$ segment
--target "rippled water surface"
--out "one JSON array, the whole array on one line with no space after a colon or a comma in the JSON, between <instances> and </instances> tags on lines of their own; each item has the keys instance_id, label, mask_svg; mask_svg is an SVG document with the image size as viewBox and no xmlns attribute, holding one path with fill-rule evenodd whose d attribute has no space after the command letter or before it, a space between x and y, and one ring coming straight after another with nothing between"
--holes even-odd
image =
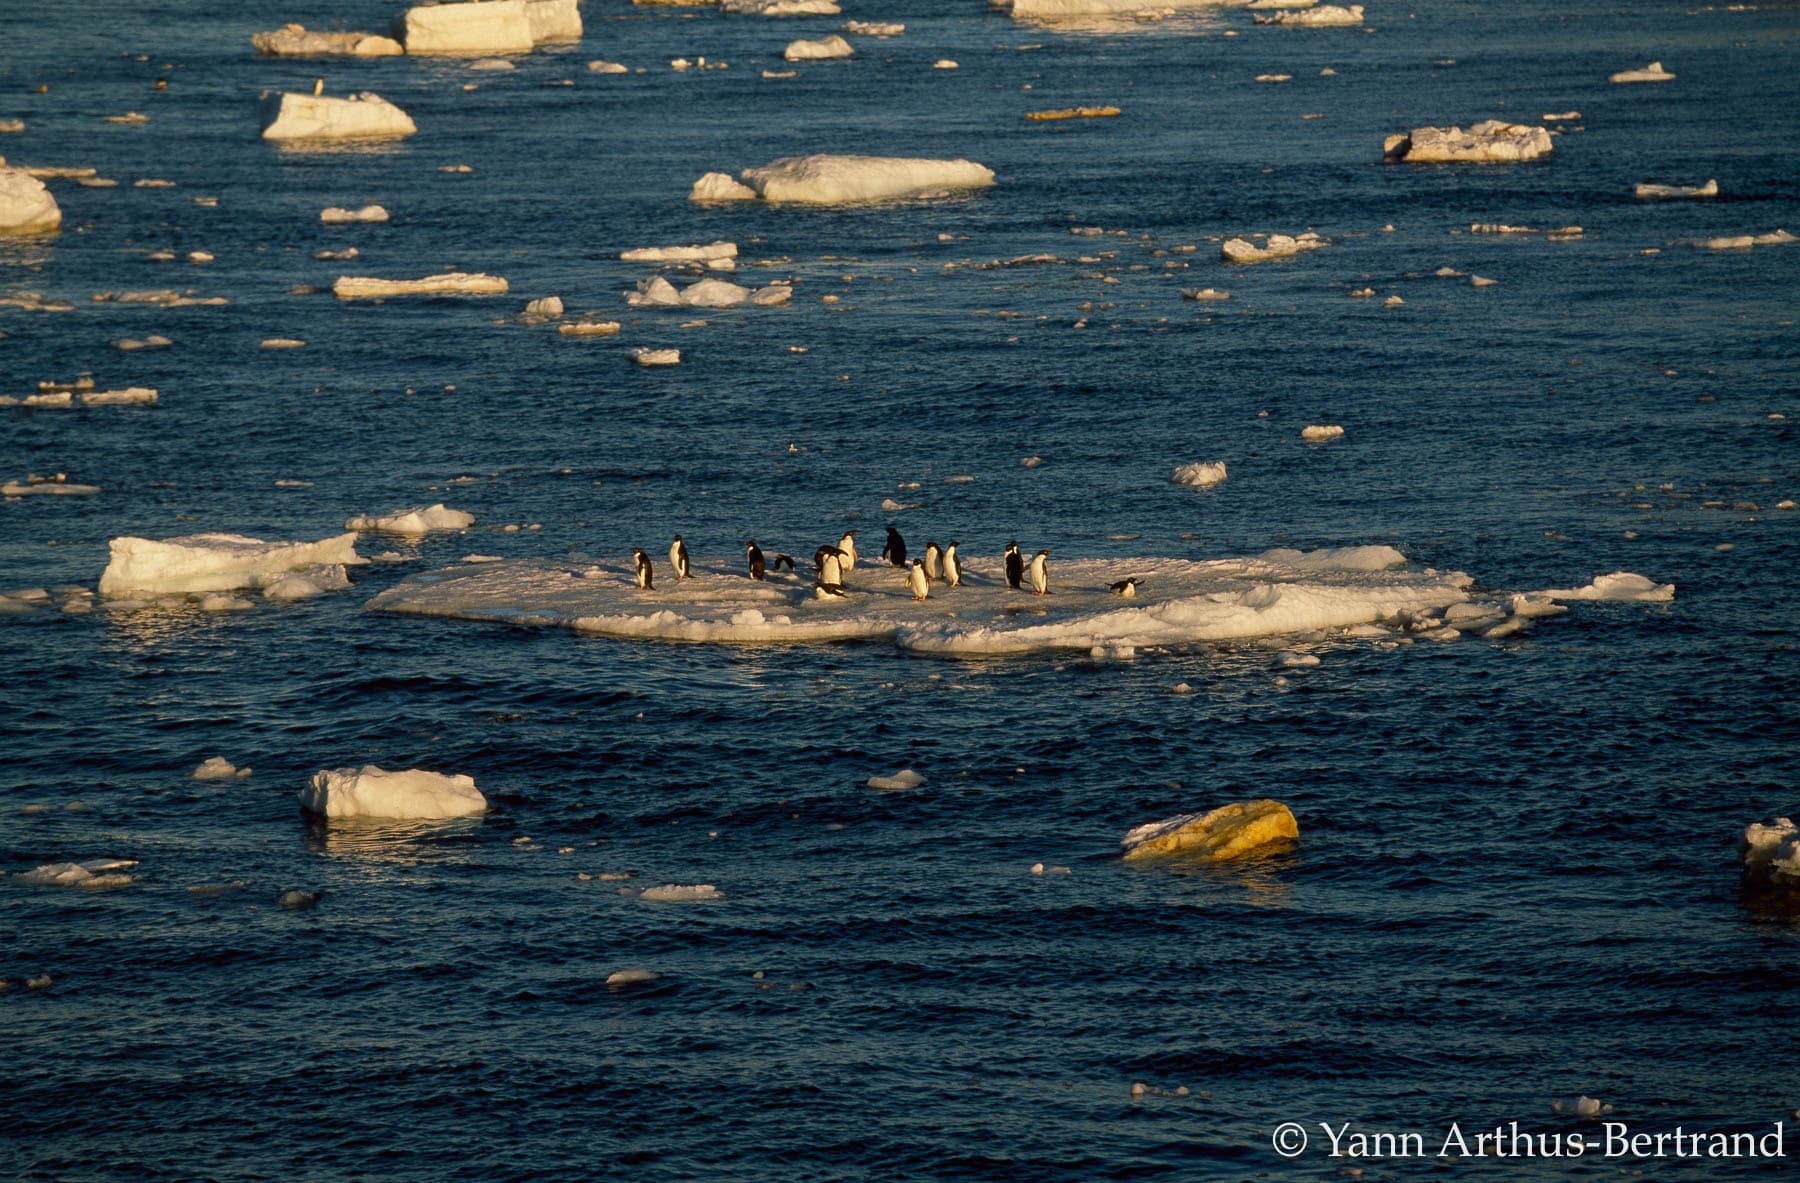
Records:
<instances>
[{"instance_id":1,"label":"rippled water surface","mask_svg":"<svg viewBox=\"0 0 1800 1183\"><path fill-rule=\"evenodd\" d=\"M67 221L56 237L0 242L0 289L72 301L62 314L0 306L0 394L90 370L101 387L155 386L157 406L0 411L0 477L61 471L102 493L0 503L0 590L97 583L111 538L219 531L316 540L354 514L445 500L478 521L354 572L354 591L232 614L175 606L0 617L0 1131L0 1173L26 1179L1332 1178L1343 1161L1271 1152L1279 1121L1580 1130L1549 1104L1587 1092L1637 1128L1794 1129L1796 931L1781 911L1740 897L1734 843L1744 823L1800 807L1796 572L1800 485L1800 245L1702 252L1680 240L1800 227L1800 16L1793 5L1370 3L1367 30L1259 28L1239 9L1088 28L1022 26L972 0L849 1L845 17L774 20L587 0L585 40L486 74L453 60L259 61L248 35L284 22L381 30L392 9L362 0L242 7L165 1L0 8L0 114L28 124L0 144L11 164L94 166L118 188L51 181ZM791 553L891 523L991 560L1010 537L1072 557L1218 558L1287 547L1383 544L1496 592L1575 586L1620 569L1676 585L1672 604L1583 604L1517 638L1402 644L1311 634L1258 643L950 661L870 643L779 646L674 645L363 611L373 594L474 551L524 559L661 553L677 529L706 562L734 563L746 536ZM966 198L836 211L688 203L694 178L813 150L964 156L996 170L995 188ZM495 807L483 819L396 827L308 824L294 797L314 770L369 762L472 774ZM1117 837L1137 823L1260 795L1291 804L1302 836L1291 852L1228 867L1118 862ZM717 238L739 242L753 280L799 279L792 307L651 313L620 294L652 272L621 249ZM325 80L329 93L373 89L412 112L419 135L378 150L285 152L257 140L256 94ZM1382 137L1410 126L1576 111L1548 159L1515 167L1382 165ZM506 275L507 297L348 304L289 291L346 273L412 277L451 267ZM855 18L905 20L906 34L776 81L781 46ZM1287 263L1227 267L1220 236L1314 230L1333 245ZM130 887L90 892L17 882L39 863L135 858ZM516 315L528 297L623 321L619 337L574 341ZM229 299L225 307L128 307L93 294L165 286ZM1610 1177L1621 1163L1465 1163L1503 1177ZM658 905L618 894L625 884L716 883L722 900ZM1632 185L1713 178L1718 201L1637 202ZM1472 222L1585 228L1578 240L1468 234ZM1119 119L1026 123L1027 110L1115 102ZM1170 483L1174 465L1223 459L1231 477L1210 491ZM389 225L322 227L318 209L376 201ZM1609 86L1606 75L1659 58L1679 77L1665 86ZM1656 1178L1756 1174L1765 1164L1648 1164ZM189 779L215 753L255 769L247 781ZM680 346L679 368L632 367L629 345ZM913 792L871 792L865 780L909 766L927 777ZM121 353L110 342L157 332L172 348ZM1344 425L1337 444L1301 444L1310 423ZM1060 261L986 271L974 265L1044 252ZM607 975L638 966L659 980L609 989ZM590 75L596 56L645 72Z\"/></svg>"}]
</instances>

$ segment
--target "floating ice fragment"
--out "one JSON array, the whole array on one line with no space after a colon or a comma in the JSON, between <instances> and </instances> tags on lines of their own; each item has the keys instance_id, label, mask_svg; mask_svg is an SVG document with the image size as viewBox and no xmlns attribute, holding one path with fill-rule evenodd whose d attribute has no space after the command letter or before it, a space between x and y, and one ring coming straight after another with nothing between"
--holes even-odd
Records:
<instances>
[{"instance_id":1,"label":"floating ice fragment","mask_svg":"<svg viewBox=\"0 0 1800 1183\"><path fill-rule=\"evenodd\" d=\"M1268 237L1264 246L1260 248L1244 238L1236 237L1226 240L1221 247L1221 256L1230 263L1246 264L1290 257L1308 251L1328 246L1330 242L1314 233L1309 232L1296 236L1273 234Z\"/></svg>"},{"instance_id":2,"label":"floating ice fragment","mask_svg":"<svg viewBox=\"0 0 1800 1183\"><path fill-rule=\"evenodd\" d=\"M328 207L320 212L320 222L331 224L364 223L381 223L389 221L389 212L380 204L370 204L363 207L352 209L341 207Z\"/></svg>"},{"instance_id":3,"label":"floating ice fragment","mask_svg":"<svg viewBox=\"0 0 1800 1183\"><path fill-rule=\"evenodd\" d=\"M114 597L211 592L263 586L283 574L298 569L361 564L365 561L355 553L356 534L348 533L317 542L281 543L227 534L204 534L164 540L124 537L110 541L111 559L99 583L100 595Z\"/></svg>"},{"instance_id":4,"label":"floating ice fragment","mask_svg":"<svg viewBox=\"0 0 1800 1183\"><path fill-rule=\"evenodd\" d=\"M54 197L40 181L23 169L4 167L4 158L0 158L0 235L16 235L45 233L57 230L62 223L62 213Z\"/></svg>"},{"instance_id":5,"label":"floating ice fragment","mask_svg":"<svg viewBox=\"0 0 1800 1183\"><path fill-rule=\"evenodd\" d=\"M509 286L505 278L485 274L452 272L433 275L414 280L392 280L369 277L340 276L333 285L334 294L341 299L376 298L406 295L444 295L448 294L487 295L506 293Z\"/></svg>"},{"instance_id":6,"label":"floating ice fragment","mask_svg":"<svg viewBox=\"0 0 1800 1183\"><path fill-rule=\"evenodd\" d=\"M868 788L881 791L907 791L918 787L924 783L926 778L912 769L903 769L894 774L872 776L866 783Z\"/></svg>"},{"instance_id":7,"label":"floating ice fragment","mask_svg":"<svg viewBox=\"0 0 1800 1183\"><path fill-rule=\"evenodd\" d=\"M415 134L417 129L412 119L401 109L378 95L366 92L350 98L338 98L290 92L264 95L261 113L263 139L273 141L399 138Z\"/></svg>"},{"instance_id":8,"label":"floating ice fragment","mask_svg":"<svg viewBox=\"0 0 1800 1183\"><path fill-rule=\"evenodd\" d=\"M1688 186L1653 183L1639 183L1635 185L1634 195L1641 199L1679 199L1716 197L1719 193L1717 179L1710 179L1700 186Z\"/></svg>"},{"instance_id":9,"label":"floating ice fragment","mask_svg":"<svg viewBox=\"0 0 1800 1183\"><path fill-rule=\"evenodd\" d=\"M639 365L645 367L666 367L680 365L681 355L679 349L667 348L634 347L628 351L628 356Z\"/></svg>"},{"instance_id":10,"label":"floating ice fragment","mask_svg":"<svg viewBox=\"0 0 1800 1183\"><path fill-rule=\"evenodd\" d=\"M1253 22L1259 25L1278 25L1300 27L1334 27L1357 26L1363 24L1363 5L1337 6L1320 4L1315 7L1281 9L1264 15L1260 13L1253 15Z\"/></svg>"},{"instance_id":11,"label":"floating ice fragment","mask_svg":"<svg viewBox=\"0 0 1800 1183\"><path fill-rule=\"evenodd\" d=\"M1660 61L1653 61L1644 67L1617 72L1611 75L1609 79L1614 84L1666 82L1675 78L1675 74L1665 71Z\"/></svg>"},{"instance_id":12,"label":"floating ice fragment","mask_svg":"<svg viewBox=\"0 0 1800 1183\"><path fill-rule=\"evenodd\" d=\"M388 37L359 32L322 32L306 30L303 25L290 23L278 30L253 34L251 39L255 49L264 56L285 57L309 57L332 56L366 57L399 56L404 52L399 42Z\"/></svg>"},{"instance_id":13,"label":"floating ice fragment","mask_svg":"<svg viewBox=\"0 0 1800 1183\"><path fill-rule=\"evenodd\" d=\"M369 764L359 769L347 768L320 770L298 795L302 811L336 819L364 817L403 819L442 819L480 814L488 804L469 775L446 775L418 769L391 772Z\"/></svg>"},{"instance_id":14,"label":"floating ice fragment","mask_svg":"<svg viewBox=\"0 0 1800 1183\"><path fill-rule=\"evenodd\" d=\"M1196 462L1179 466L1172 471L1171 480L1175 483L1192 487L1203 488L1213 487L1227 479L1227 467L1223 461L1217 462Z\"/></svg>"},{"instance_id":15,"label":"floating ice fragment","mask_svg":"<svg viewBox=\"0 0 1800 1183\"><path fill-rule=\"evenodd\" d=\"M689 885L666 884L645 889L638 898L647 901L663 902L709 900L724 898L714 885L709 884Z\"/></svg>"},{"instance_id":16,"label":"floating ice fragment","mask_svg":"<svg viewBox=\"0 0 1800 1183\"><path fill-rule=\"evenodd\" d=\"M1218 861L1235 858L1262 848L1297 838L1297 825L1289 807L1269 798L1227 804L1204 813L1182 815L1136 827L1121 839L1125 860L1130 861L1178 854Z\"/></svg>"},{"instance_id":17,"label":"floating ice fragment","mask_svg":"<svg viewBox=\"0 0 1800 1183\"><path fill-rule=\"evenodd\" d=\"M632 968L612 972L605 980L606 986L615 988L658 980L660 975L653 971L645 968Z\"/></svg>"},{"instance_id":18,"label":"floating ice fragment","mask_svg":"<svg viewBox=\"0 0 1800 1183\"><path fill-rule=\"evenodd\" d=\"M1550 589L1534 594L1541 599L1611 602L1670 602L1675 598L1674 584L1659 584L1641 575L1627 572L1615 572L1597 577L1588 586L1572 589Z\"/></svg>"},{"instance_id":19,"label":"floating ice fragment","mask_svg":"<svg viewBox=\"0 0 1800 1183\"><path fill-rule=\"evenodd\" d=\"M223 757L215 756L204 760L191 774L191 779L203 781L248 778L252 771L249 767L239 768Z\"/></svg>"},{"instance_id":20,"label":"floating ice fragment","mask_svg":"<svg viewBox=\"0 0 1800 1183\"><path fill-rule=\"evenodd\" d=\"M1549 132L1539 126L1508 123L1502 120L1488 120L1473 125L1465 131L1460 127L1418 127L1410 132L1388 136L1383 145L1383 157L1415 163L1469 162L1519 162L1533 160L1550 153L1553 146Z\"/></svg>"},{"instance_id":21,"label":"floating ice fragment","mask_svg":"<svg viewBox=\"0 0 1800 1183\"><path fill-rule=\"evenodd\" d=\"M841 35L833 34L818 40L797 39L786 46L782 56L789 61L827 60L848 58L854 56L854 49Z\"/></svg>"}]
</instances>

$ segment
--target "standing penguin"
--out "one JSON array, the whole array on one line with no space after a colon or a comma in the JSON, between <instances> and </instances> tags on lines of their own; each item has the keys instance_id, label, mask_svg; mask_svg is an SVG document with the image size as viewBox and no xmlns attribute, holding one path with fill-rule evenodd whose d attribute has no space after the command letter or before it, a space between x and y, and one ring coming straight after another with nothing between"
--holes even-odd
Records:
<instances>
[{"instance_id":1,"label":"standing penguin","mask_svg":"<svg viewBox=\"0 0 1800 1183\"><path fill-rule=\"evenodd\" d=\"M670 563L678 581L689 578L691 574L689 564L689 558L688 551L680 534L675 534L669 552Z\"/></svg>"},{"instance_id":2,"label":"standing penguin","mask_svg":"<svg viewBox=\"0 0 1800 1183\"><path fill-rule=\"evenodd\" d=\"M960 565L956 554L958 543L954 541L945 548L943 556L943 572L944 580L950 588L959 587L961 582Z\"/></svg>"},{"instance_id":3,"label":"standing penguin","mask_svg":"<svg viewBox=\"0 0 1800 1183\"><path fill-rule=\"evenodd\" d=\"M1035 595L1043 595L1048 594L1047 558L1051 552L1046 549L1037 552L1030 564L1030 576L1033 590Z\"/></svg>"},{"instance_id":4,"label":"standing penguin","mask_svg":"<svg viewBox=\"0 0 1800 1183\"><path fill-rule=\"evenodd\" d=\"M841 586L843 581L843 569L840 549L835 547L821 547L815 556L818 570L818 582L829 585Z\"/></svg>"},{"instance_id":5,"label":"standing penguin","mask_svg":"<svg viewBox=\"0 0 1800 1183\"><path fill-rule=\"evenodd\" d=\"M1016 540L1008 543L1005 549L1004 556L1006 578L1009 586L1016 590L1021 588L1024 571L1024 562Z\"/></svg>"},{"instance_id":6,"label":"standing penguin","mask_svg":"<svg viewBox=\"0 0 1800 1183\"><path fill-rule=\"evenodd\" d=\"M652 564L645 552L640 548L634 548L633 553L636 571L636 582L639 589L654 590Z\"/></svg>"},{"instance_id":7,"label":"standing penguin","mask_svg":"<svg viewBox=\"0 0 1800 1183\"><path fill-rule=\"evenodd\" d=\"M766 566L764 555L753 539L746 543L749 577L756 581L764 581Z\"/></svg>"},{"instance_id":8,"label":"standing penguin","mask_svg":"<svg viewBox=\"0 0 1800 1183\"><path fill-rule=\"evenodd\" d=\"M1141 581L1138 577L1129 577L1129 578L1110 584L1110 590L1126 599L1132 599L1136 597L1136 589Z\"/></svg>"},{"instance_id":9,"label":"standing penguin","mask_svg":"<svg viewBox=\"0 0 1800 1183\"><path fill-rule=\"evenodd\" d=\"M887 535L881 557L895 567L905 567L907 563L907 551L906 544L896 528L890 526L886 528Z\"/></svg>"},{"instance_id":10,"label":"standing penguin","mask_svg":"<svg viewBox=\"0 0 1800 1183\"><path fill-rule=\"evenodd\" d=\"M843 535L837 545L841 553L843 573L846 577L854 570L858 556L856 550L855 539L857 531L848 529Z\"/></svg>"},{"instance_id":11,"label":"standing penguin","mask_svg":"<svg viewBox=\"0 0 1800 1183\"><path fill-rule=\"evenodd\" d=\"M916 559L912 561L910 570L907 576L907 584L913 595L914 601L925 601L929 595L929 582L926 576L922 562Z\"/></svg>"},{"instance_id":12,"label":"standing penguin","mask_svg":"<svg viewBox=\"0 0 1800 1183\"><path fill-rule=\"evenodd\" d=\"M941 548L933 541L927 542L923 560L926 576L929 581L938 581L941 576L940 571L942 555Z\"/></svg>"}]
</instances>

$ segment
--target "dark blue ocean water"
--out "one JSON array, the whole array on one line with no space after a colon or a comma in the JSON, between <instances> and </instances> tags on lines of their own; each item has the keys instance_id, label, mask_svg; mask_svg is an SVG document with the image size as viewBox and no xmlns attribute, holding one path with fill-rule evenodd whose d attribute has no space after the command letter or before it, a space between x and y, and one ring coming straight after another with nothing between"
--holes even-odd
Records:
<instances>
[{"instance_id":1,"label":"dark blue ocean water","mask_svg":"<svg viewBox=\"0 0 1800 1183\"><path fill-rule=\"evenodd\" d=\"M392 9L351 0L242 8L171 1L0 8L0 116L27 120L0 148L12 163L96 166L118 189L51 182L68 221L55 238L0 244L0 289L70 299L72 313L0 311L0 393L91 370L102 387L156 386L157 407L0 412L0 477L62 470L102 495L0 503L0 590L96 582L112 537L220 531L319 539L352 514L444 499L478 515L474 531L426 540L410 562L357 569L354 592L250 612L43 613L0 621L0 871L103 856L139 859L131 887L104 893L0 883L0 1170L17 1179L1000 1179L1335 1177L1315 1122L1440 1132L1450 1123L1598 1134L1549 1106L1587 1092L1637 1130L1786 1128L1797 1155L1794 1016L1800 935L1787 915L1739 896L1734 842L1745 822L1800 808L1800 514L1773 507L1800 494L1800 246L1714 254L1671 243L1800 225L1800 16L1793 5L1370 3L1369 31L1259 29L1239 10L1102 33L1023 27L971 0L849 6L844 18L769 20L588 0L584 43L481 74L452 61L258 61L248 35L284 22L381 30ZM1519 639L1389 647L1321 641L1317 668L1278 670L1266 645L955 663L872 644L746 648L646 644L363 612L376 590L472 551L520 557L661 550L679 529L699 556L731 556L749 534L802 554L853 522L878 538L884 497L927 501L901 524L990 556L1011 536L1070 555L1216 557L1282 546L1385 544L1498 589L1570 586L1621 568L1678 586L1672 605L1585 605ZM996 169L997 187L964 200L840 211L690 205L693 179L811 150L969 157ZM367 762L472 774L497 808L482 820L388 831L308 825L294 795L315 769ZM790 309L642 314L619 294L650 272L620 249L722 237L802 281ZM1117 863L1117 837L1136 823L1255 795L1289 802L1302 832L1290 854L1227 868ZM325 79L330 93L373 89L412 112L421 133L379 151L281 152L257 140L256 94ZM1382 165L1382 136L1409 126L1580 111L1548 160L1511 168ZM507 275L506 298L348 305L288 290L348 273L411 277L452 266ZM1698 1178L1792 1171L1788 1165L1600 1161L1464 1163L1492 1178ZM906 35L774 81L781 45L855 19L904 19ZM1334 244L1289 263L1227 268L1218 236L1314 229ZM524 299L544 294L626 324L619 338L576 342L516 321ZM720 902L658 906L619 896L598 871L721 887ZM226 308L92 304L95 292L164 286L230 298ZM1640 203L1631 185L1713 178L1719 201ZM1472 221L1586 228L1579 241L1467 235ZM388 226L324 228L318 209L375 201L394 211ZM1232 477L1206 494L1168 483L1173 465L1222 458ZM1105 251L1115 259L991 271L943 264ZM1028 109L1117 103L1116 120L1026 124ZM1666 86L1608 86L1606 75L1659 57L1679 78ZM1268 1143L1283 1120L1307 1123L1316 1149L1289 1164ZM914 793L870 793L864 780L909 765L928 777ZM188 779L214 753L255 768L246 782ZM680 368L640 371L624 348L679 344ZM1339 445L1301 446L1304 423L1344 424ZM213 252L207 266L146 261L158 249ZM108 342L156 333L173 348L122 354ZM1184 303L1178 287L1230 288L1229 304ZM667 60L704 54L729 70L674 73ZM1430 276L1442 266L1499 279L1490 289ZM663 976L627 990L603 982L630 966ZM309 911L276 906L290 888L324 893ZM596 56L648 72L590 76ZM356 244L355 265L312 258Z\"/></svg>"}]
</instances>

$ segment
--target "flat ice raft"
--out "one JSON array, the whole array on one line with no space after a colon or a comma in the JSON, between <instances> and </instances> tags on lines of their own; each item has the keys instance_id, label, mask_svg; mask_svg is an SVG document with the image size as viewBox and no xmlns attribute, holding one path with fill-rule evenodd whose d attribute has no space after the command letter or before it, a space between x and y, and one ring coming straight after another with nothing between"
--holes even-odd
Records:
<instances>
[{"instance_id":1,"label":"flat ice raft","mask_svg":"<svg viewBox=\"0 0 1800 1183\"><path fill-rule=\"evenodd\" d=\"M709 201L761 199L770 202L810 205L845 205L942 195L993 186L994 171L968 160L818 154L778 159L765 166L742 170L740 183L721 173L709 173L696 182L690 200Z\"/></svg>"},{"instance_id":2,"label":"flat ice raft","mask_svg":"<svg viewBox=\"0 0 1800 1183\"><path fill-rule=\"evenodd\" d=\"M303 811L328 818L441 819L475 815L485 811L488 804L469 775L447 775L423 770L389 771L367 764L360 769L348 768L320 770L298 796Z\"/></svg>"},{"instance_id":3,"label":"flat ice raft","mask_svg":"<svg viewBox=\"0 0 1800 1183\"><path fill-rule=\"evenodd\" d=\"M290 573L318 569L329 573L334 584L343 580L343 566L366 563L355 551L356 534L348 533L316 542L271 542L230 534L205 534L158 540L123 536L110 541L111 558L98 584L102 596L179 595L272 586Z\"/></svg>"},{"instance_id":4,"label":"flat ice raft","mask_svg":"<svg viewBox=\"0 0 1800 1183\"><path fill-rule=\"evenodd\" d=\"M787 643L886 638L911 651L968 656L1054 650L1134 647L1248 639L1348 628L1430 614L1466 600L1467 574L1409 568L1403 555L1389 546L1313 550L1276 550L1249 557L1199 561L1160 559L1059 560L1050 567L1051 595L1041 597L1007 588L998 561L964 560L964 585L954 590L934 585L929 600L917 602L896 569L859 565L846 583L847 597L817 598L809 575L752 582L738 568L702 570L679 583L666 576L655 590L636 589L629 563L583 564L534 560L458 567L414 576L368 601L372 610L493 622L567 627L583 632L644 639L736 643ZM1137 596L1128 602L1110 591L1110 584L1130 577L1141 580Z\"/></svg>"}]
</instances>

